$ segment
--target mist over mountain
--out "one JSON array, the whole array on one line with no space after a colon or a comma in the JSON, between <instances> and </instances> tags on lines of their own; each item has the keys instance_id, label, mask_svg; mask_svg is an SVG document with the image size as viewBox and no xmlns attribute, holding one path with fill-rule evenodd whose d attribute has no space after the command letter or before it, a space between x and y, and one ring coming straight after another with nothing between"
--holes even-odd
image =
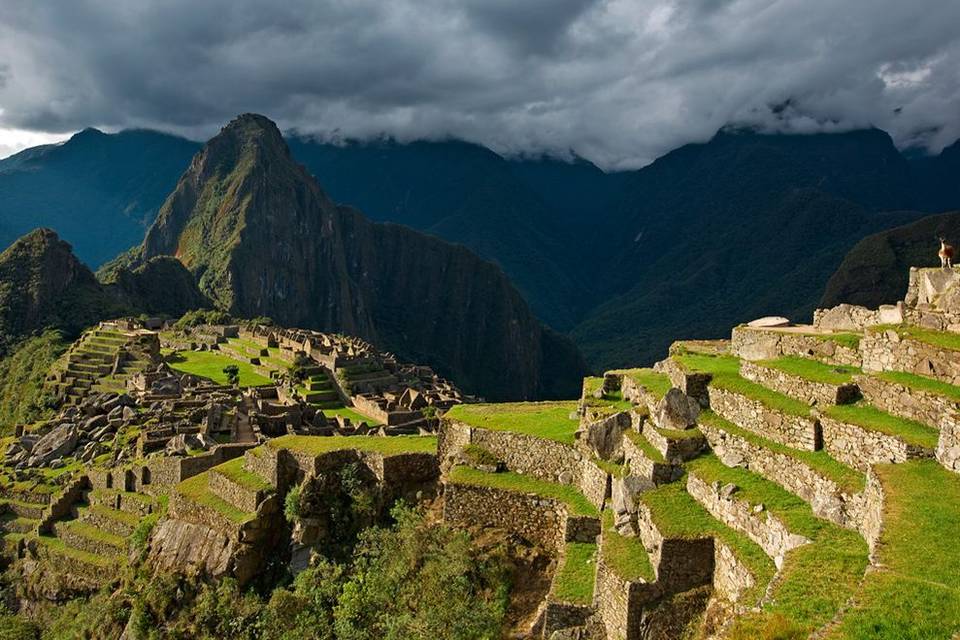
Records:
<instances>
[{"instance_id":1,"label":"mist over mountain","mask_svg":"<svg viewBox=\"0 0 960 640\"><path fill-rule=\"evenodd\" d=\"M935 156L906 156L897 150L888 135L876 129L817 135L771 135L743 129L724 129L707 143L683 146L639 171L605 173L581 158L572 162L544 157L505 158L477 145L458 141L401 143L389 140L330 144L294 134L287 135L291 155L324 186L332 201L357 207L373 220L398 223L464 246L501 267L540 319L557 330L570 332L592 365L598 368L655 360L677 335L720 335L731 324L774 312L802 320L810 314L846 253L864 236L960 205L957 183L960 143ZM75 246L79 258L95 266L139 242L163 200L161 184L173 188L199 144L148 131L107 134L85 130L66 143L27 150L0 163L0 190L9 196L1 203L0 234L11 239L28 231L31 214L6 212L18 201Z\"/></svg>"}]
</instances>

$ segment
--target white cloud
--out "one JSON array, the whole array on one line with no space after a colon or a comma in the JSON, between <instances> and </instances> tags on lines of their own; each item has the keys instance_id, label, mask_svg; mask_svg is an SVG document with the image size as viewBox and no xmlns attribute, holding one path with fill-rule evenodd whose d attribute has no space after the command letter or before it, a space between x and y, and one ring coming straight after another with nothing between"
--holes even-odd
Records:
<instances>
[{"instance_id":1,"label":"white cloud","mask_svg":"<svg viewBox=\"0 0 960 640\"><path fill-rule=\"evenodd\" d=\"M148 126L203 138L238 113L257 110L286 127L327 136L369 136L384 133L403 139L453 136L479 142L503 152L575 151L608 167L638 166L681 144L708 139L719 127L732 122L755 124L771 130L818 131L874 126L888 130L899 144L924 144L936 150L960 137L960 3L953 0L596 0L353 0L349 1L128 0L120 4L98 0L4 0L0 14L0 127L63 132L90 126L113 128Z\"/></svg>"}]
</instances>

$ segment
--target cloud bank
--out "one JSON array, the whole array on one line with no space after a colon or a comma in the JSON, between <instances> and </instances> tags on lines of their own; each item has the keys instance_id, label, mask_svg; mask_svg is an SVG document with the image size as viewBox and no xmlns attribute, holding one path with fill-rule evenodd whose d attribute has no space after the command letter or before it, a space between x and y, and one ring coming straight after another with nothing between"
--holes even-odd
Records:
<instances>
[{"instance_id":1,"label":"cloud bank","mask_svg":"<svg viewBox=\"0 0 960 640\"><path fill-rule=\"evenodd\" d=\"M503 153L578 153L608 168L638 167L684 143L706 140L725 124L748 124L772 131L826 131L875 126L888 130L901 147L921 146L936 151L960 137L960 3L955 0L475 0L295 0L273 1L197 0L3 0L0 13L0 128L56 134L96 126L108 129L150 127L204 139L239 112L263 112L285 128L333 139L389 135L402 140L456 137L484 144Z\"/></svg>"}]
</instances>

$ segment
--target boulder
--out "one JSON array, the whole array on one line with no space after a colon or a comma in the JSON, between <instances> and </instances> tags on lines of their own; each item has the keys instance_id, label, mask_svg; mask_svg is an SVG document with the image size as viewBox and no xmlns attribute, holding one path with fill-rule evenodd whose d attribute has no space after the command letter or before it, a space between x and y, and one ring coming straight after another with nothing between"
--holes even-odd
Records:
<instances>
[{"instance_id":1,"label":"boulder","mask_svg":"<svg viewBox=\"0 0 960 640\"><path fill-rule=\"evenodd\" d=\"M640 493L655 488L654 483L648 479L638 476L630 475L623 478L615 478L612 483L611 504L615 514L632 514L637 508L636 498Z\"/></svg>"},{"instance_id":2,"label":"boulder","mask_svg":"<svg viewBox=\"0 0 960 640\"><path fill-rule=\"evenodd\" d=\"M34 446L31 452L31 457L29 461L29 466L48 466L54 460L70 454L74 451L79 440L79 432L75 424L67 423L57 427L38 441Z\"/></svg>"},{"instance_id":3,"label":"boulder","mask_svg":"<svg viewBox=\"0 0 960 640\"><path fill-rule=\"evenodd\" d=\"M776 316L768 316L756 319L747 323L747 326L758 328L773 328L790 326L791 324L790 320L784 317Z\"/></svg>"},{"instance_id":4,"label":"boulder","mask_svg":"<svg viewBox=\"0 0 960 640\"><path fill-rule=\"evenodd\" d=\"M190 450L208 450L213 443L203 435L193 434L178 434L172 438L168 442L165 449L167 455L176 456L186 456Z\"/></svg>"},{"instance_id":5,"label":"boulder","mask_svg":"<svg viewBox=\"0 0 960 640\"><path fill-rule=\"evenodd\" d=\"M653 417L655 423L659 428L679 430L687 429L696 426L701 404L695 399L688 396L677 388L671 388L654 408Z\"/></svg>"},{"instance_id":6,"label":"boulder","mask_svg":"<svg viewBox=\"0 0 960 640\"><path fill-rule=\"evenodd\" d=\"M585 448L594 455L605 460L615 459L622 456L622 437L624 432L631 427L632 420L629 412L619 412L615 414L598 421L581 425L576 434L580 446Z\"/></svg>"},{"instance_id":7,"label":"boulder","mask_svg":"<svg viewBox=\"0 0 960 640\"><path fill-rule=\"evenodd\" d=\"M91 433L107 425L108 423L108 417L105 415L97 415L86 420L81 428L82 433Z\"/></svg>"},{"instance_id":8,"label":"boulder","mask_svg":"<svg viewBox=\"0 0 960 640\"><path fill-rule=\"evenodd\" d=\"M819 329L834 331L861 331L865 328L880 323L880 316L878 311L871 310L861 306L844 303L829 309L818 309L815 313L814 323Z\"/></svg>"}]
</instances>

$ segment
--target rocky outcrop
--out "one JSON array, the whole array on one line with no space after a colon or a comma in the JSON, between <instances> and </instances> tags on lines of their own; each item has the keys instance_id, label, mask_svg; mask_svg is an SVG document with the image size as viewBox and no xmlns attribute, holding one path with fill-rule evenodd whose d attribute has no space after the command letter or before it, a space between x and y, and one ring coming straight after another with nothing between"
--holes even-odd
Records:
<instances>
[{"instance_id":1,"label":"rocky outcrop","mask_svg":"<svg viewBox=\"0 0 960 640\"><path fill-rule=\"evenodd\" d=\"M201 290L220 308L245 317L266 315L286 325L342 331L367 339L415 360L426 361L444 375L457 379L461 387L493 399L520 399L576 395L585 367L573 344L543 327L501 271L467 250L395 225L372 223L355 209L334 205L304 168L294 162L275 124L261 116L246 114L230 123L198 153L161 209L141 248L130 259L135 265L160 256L174 256L194 274Z\"/></svg>"}]
</instances>

